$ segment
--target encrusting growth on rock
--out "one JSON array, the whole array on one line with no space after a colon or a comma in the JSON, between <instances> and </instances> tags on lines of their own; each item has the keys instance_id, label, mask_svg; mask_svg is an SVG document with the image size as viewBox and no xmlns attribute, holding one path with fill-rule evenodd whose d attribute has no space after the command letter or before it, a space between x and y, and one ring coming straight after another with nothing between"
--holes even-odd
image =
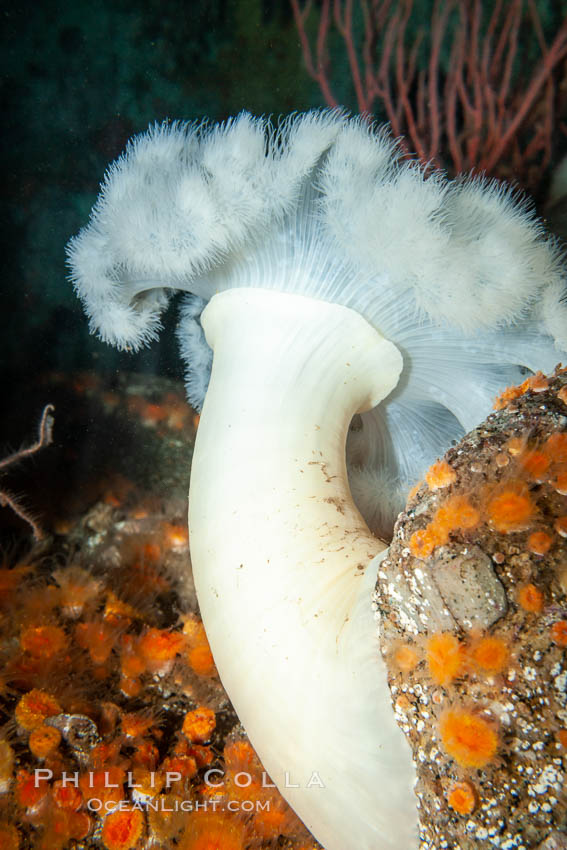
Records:
<instances>
[{"instance_id":1,"label":"encrusting growth on rock","mask_svg":"<svg viewBox=\"0 0 567 850\"><path fill-rule=\"evenodd\" d=\"M0 659L2 671L0 705L5 721L0 733L0 850L70 850L77 847L104 850L213 850L257 850L283 846L292 850L315 850L319 847L270 781L243 731L239 728L217 676L200 617L177 593L176 563L186 561L186 544L178 551L181 537L153 518L133 519L134 513L97 504L84 521L98 530L88 537L83 551L66 564L39 563L33 556L0 570ZM129 575L135 563L150 556L138 578L139 586L132 586ZM101 533L101 511L108 513L108 534Z\"/></svg>"},{"instance_id":2,"label":"encrusting growth on rock","mask_svg":"<svg viewBox=\"0 0 567 850\"><path fill-rule=\"evenodd\" d=\"M567 714L567 542L561 531L567 508L563 484L567 461L567 370L557 367L554 376L540 375L502 393L494 413L437 462L413 495L397 522L389 554L380 566L376 599L382 622L381 648L389 667L389 680L396 716L412 747L417 767L417 793L420 806L421 850L456 847L462 850L563 847L567 814L566 774Z\"/></svg>"}]
</instances>

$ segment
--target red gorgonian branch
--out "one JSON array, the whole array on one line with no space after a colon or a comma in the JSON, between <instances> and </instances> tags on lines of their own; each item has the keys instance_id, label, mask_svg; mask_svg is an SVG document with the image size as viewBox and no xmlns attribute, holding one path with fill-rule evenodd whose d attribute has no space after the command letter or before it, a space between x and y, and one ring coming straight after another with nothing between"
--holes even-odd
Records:
<instances>
[{"instance_id":1,"label":"red gorgonian branch","mask_svg":"<svg viewBox=\"0 0 567 850\"><path fill-rule=\"evenodd\" d=\"M566 132L559 113L567 104L567 19L563 20L548 45L535 0L501 0L483 4L481 0L435 0L427 29L418 28L410 40L407 26L413 11L413 0L322 0L318 3L290 0L308 73L318 84L328 106L339 105L333 90L333 66L329 46L333 33L339 33L344 46L359 113L370 117L379 102L396 136L405 137L406 149L412 148L423 162L449 167L456 173L473 170L520 178L532 183L550 163L554 130L558 125ZM420 60L427 37L428 51L425 64ZM539 59L533 57L534 42L539 52Z\"/></svg>"},{"instance_id":2,"label":"red gorgonian branch","mask_svg":"<svg viewBox=\"0 0 567 850\"><path fill-rule=\"evenodd\" d=\"M9 455L0 461L0 472L23 459L36 453L43 448L51 444L54 419L53 414L54 406L48 403L43 410L38 431L38 437L36 442ZM0 507L10 507L19 517L30 525L34 537L37 541L43 537L43 532L28 510L23 506L15 496L4 489L0 487Z\"/></svg>"}]
</instances>

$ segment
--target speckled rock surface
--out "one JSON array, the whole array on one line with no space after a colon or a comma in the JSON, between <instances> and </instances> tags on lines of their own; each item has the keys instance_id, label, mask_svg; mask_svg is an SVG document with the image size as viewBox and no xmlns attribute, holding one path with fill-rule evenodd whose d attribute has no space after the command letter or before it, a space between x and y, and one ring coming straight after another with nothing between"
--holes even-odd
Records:
<instances>
[{"instance_id":1,"label":"speckled rock surface","mask_svg":"<svg viewBox=\"0 0 567 850\"><path fill-rule=\"evenodd\" d=\"M388 664L392 699L398 721L411 743L415 759L422 831L420 850L502 848L562 848L567 846L566 794L567 728L567 484L567 369L551 377L533 379L503 395L499 410L448 452L409 499L406 509L398 518L388 558L381 563L375 603L382 620L381 647Z\"/></svg>"}]
</instances>

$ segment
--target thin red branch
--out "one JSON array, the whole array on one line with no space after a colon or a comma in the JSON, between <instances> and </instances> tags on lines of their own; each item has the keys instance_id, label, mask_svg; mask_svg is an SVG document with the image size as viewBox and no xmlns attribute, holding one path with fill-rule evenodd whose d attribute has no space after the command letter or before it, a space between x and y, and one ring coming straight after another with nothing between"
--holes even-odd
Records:
<instances>
[{"instance_id":1,"label":"thin red branch","mask_svg":"<svg viewBox=\"0 0 567 850\"><path fill-rule=\"evenodd\" d=\"M484 168L490 172L503 155L510 141L515 135L529 114L542 87L550 77L554 69L567 55L567 20L557 34L550 48L533 77L528 89L524 93L523 98L514 118L509 122L506 130L501 136L486 159Z\"/></svg>"},{"instance_id":2,"label":"thin red branch","mask_svg":"<svg viewBox=\"0 0 567 850\"><path fill-rule=\"evenodd\" d=\"M328 106L333 107L338 106L338 102L332 93L325 67L326 63L325 58L326 40L329 26L329 0L323 0L318 30L316 50L317 56L317 68L315 68L310 44L305 25L311 11L311 0L306 3L302 10L299 4L299 0L290 0L299 37L303 55L307 70L310 76L318 83L324 98Z\"/></svg>"},{"instance_id":3,"label":"thin red branch","mask_svg":"<svg viewBox=\"0 0 567 850\"><path fill-rule=\"evenodd\" d=\"M439 69L441 48L446 28L448 15L450 10L450 3L442 0L436 0L433 13L431 40L431 46L428 69L428 84L430 119L430 144L427 159L431 160L438 155L440 145L442 125L442 116L438 97L439 91Z\"/></svg>"},{"instance_id":4,"label":"thin red branch","mask_svg":"<svg viewBox=\"0 0 567 850\"><path fill-rule=\"evenodd\" d=\"M365 93L358 60L358 56L355 48L352 25L353 23L353 0L346 0L344 12L341 19L341 0L335 0L333 15L336 26L344 40L352 78L358 105L358 109L361 114L367 115L369 111L369 105L366 93Z\"/></svg>"}]
</instances>

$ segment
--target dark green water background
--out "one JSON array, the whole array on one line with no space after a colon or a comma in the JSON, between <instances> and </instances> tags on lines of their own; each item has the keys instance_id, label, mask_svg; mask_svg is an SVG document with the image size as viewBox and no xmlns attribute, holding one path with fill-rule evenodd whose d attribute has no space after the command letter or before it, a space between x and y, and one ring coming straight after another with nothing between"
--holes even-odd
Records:
<instances>
[{"instance_id":1,"label":"dark green water background","mask_svg":"<svg viewBox=\"0 0 567 850\"><path fill-rule=\"evenodd\" d=\"M173 338L175 305L168 312L166 332L153 348L134 356L117 353L89 335L83 312L66 277L64 250L67 239L85 224L107 164L121 152L128 137L163 119L223 119L245 108L256 114L281 114L325 105L318 87L306 73L289 0L106 0L95 2L40 0L3 5L0 85L3 126L0 141L2 160L0 320L2 397L5 414L32 392L32 379L38 372L88 370L108 373L120 368L183 377ZM357 110L343 45L335 34L328 42L335 95L348 109ZM541 0L537 3L548 40L567 13L565 0ZM421 26L427 32L433 0L416 0L409 26L410 37ZM537 49L534 33L526 28L520 37ZM0 422L0 446L4 437L5 415ZM426 62L427 41L419 61ZM45 400L38 398L35 406L39 409Z\"/></svg>"}]
</instances>

